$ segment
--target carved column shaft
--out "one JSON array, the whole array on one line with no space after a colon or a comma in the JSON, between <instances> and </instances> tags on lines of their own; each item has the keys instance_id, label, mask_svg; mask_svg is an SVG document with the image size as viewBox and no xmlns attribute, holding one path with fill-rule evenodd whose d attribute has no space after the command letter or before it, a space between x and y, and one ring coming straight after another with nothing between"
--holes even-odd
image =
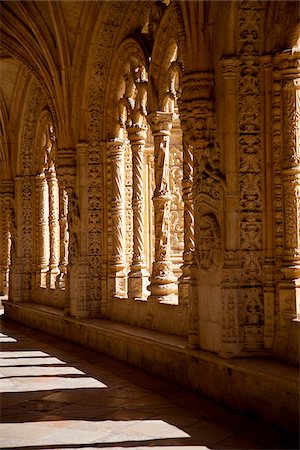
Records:
<instances>
[{"instance_id":1,"label":"carved column shaft","mask_svg":"<svg viewBox=\"0 0 300 450\"><path fill-rule=\"evenodd\" d=\"M1 239L0 258L0 295L8 295L9 287L9 274L11 263L11 222L13 215L12 193L5 192L0 194L0 215L1 219L0 226ZM5 181L2 181L3 186L4 185Z\"/></svg>"},{"instance_id":2,"label":"carved column shaft","mask_svg":"<svg viewBox=\"0 0 300 450\"><path fill-rule=\"evenodd\" d=\"M61 289L61 290L65 290L65 279L67 274L68 258L69 245L69 241L68 220L67 221L68 213L68 196L63 182L59 180L59 216L60 238L60 249L59 272L59 276L57 279L57 287Z\"/></svg>"},{"instance_id":3,"label":"carved column shaft","mask_svg":"<svg viewBox=\"0 0 300 450\"><path fill-rule=\"evenodd\" d=\"M223 138L226 178L226 189L224 201L224 226L225 234L224 238L225 254L222 285L223 294L222 327L222 340L220 354L222 356L229 356L239 354L243 346L243 338L240 333L240 329L238 317L239 304L241 271L239 227L240 216L239 179L239 155L237 141L237 123L238 119L237 115L238 79L240 62L238 58L226 57L221 60L223 79L223 131Z\"/></svg>"},{"instance_id":4,"label":"carved column shaft","mask_svg":"<svg viewBox=\"0 0 300 450\"><path fill-rule=\"evenodd\" d=\"M37 203L37 212L38 234L38 245L37 250L38 254L37 263L37 274L36 287L46 287L46 279L47 273L49 269L49 256L50 258L49 245L50 241L49 236L49 193L47 180L44 173L42 173L36 177Z\"/></svg>"},{"instance_id":5,"label":"carved column shaft","mask_svg":"<svg viewBox=\"0 0 300 450\"><path fill-rule=\"evenodd\" d=\"M259 351L264 350L264 325L263 266L264 246L263 223L263 194L264 190L263 153L264 146L263 139L263 100L261 60L260 58L261 46L264 30L264 8L261 1L255 2L255 8L252 1L245 1L240 3L239 18L239 35L238 42L240 58L239 95L239 118L240 190L240 231L242 270L241 275L241 299L239 311L241 329L244 335L244 350L249 351Z\"/></svg>"},{"instance_id":6,"label":"carved column shaft","mask_svg":"<svg viewBox=\"0 0 300 450\"><path fill-rule=\"evenodd\" d=\"M60 149L58 153L58 158L56 170L59 186L60 228L60 261L59 266L60 270L60 274L57 278L57 283L60 288L65 291L64 303L65 301L64 310L66 315L70 314L74 316L78 316L77 299L78 292L77 285L77 269L79 256L78 245L79 212L77 198L75 192L76 166L75 153L73 149Z\"/></svg>"},{"instance_id":7,"label":"carved column shaft","mask_svg":"<svg viewBox=\"0 0 300 450\"><path fill-rule=\"evenodd\" d=\"M111 208L112 222L112 249L110 273L110 281L109 292L113 297L124 298L127 296L127 285L126 262L126 246L125 209L125 205L124 154L124 141L115 139L109 143L109 151L112 167L112 204Z\"/></svg>"},{"instance_id":8,"label":"carved column shaft","mask_svg":"<svg viewBox=\"0 0 300 450\"><path fill-rule=\"evenodd\" d=\"M191 267L195 262L195 257L194 253L195 249L194 232L194 214L193 191L193 159L192 144L190 140L187 136L187 129L184 128L187 121L185 108L181 108L180 113L183 136L183 163L182 196L184 204L184 241L183 264L181 267L182 275L179 280L179 284L178 288L179 292L179 303L188 305L191 297L192 280Z\"/></svg>"},{"instance_id":9,"label":"carved column shaft","mask_svg":"<svg viewBox=\"0 0 300 450\"><path fill-rule=\"evenodd\" d=\"M273 56L269 55L265 55L261 57L261 63L263 71L264 107L265 128L264 141L265 152L264 165L264 172L266 187L264 191L264 240L265 244L264 265L264 323L264 346L268 349L272 348L274 336L274 332L275 310L274 311L275 299L274 262L274 195L274 149L272 145L272 132L274 132L272 125L272 91L270 87L273 83Z\"/></svg>"},{"instance_id":10,"label":"carved column shaft","mask_svg":"<svg viewBox=\"0 0 300 450\"><path fill-rule=\"evenodd\" d=\"M155 232L155 259L153 266L150 282L148 289L151 293L150 300L163 301L172 301L177 291L176 278L173 273L170 257L170 204L171 198L169 178L169 155L170 133L172 122L172 113L157 112L150 115L148 118L154 138L155 176L155 188L153 200L154 208Z\"/></svg>"},{"instance_id":11,"label":"carved column shaft","mask_svg":"<svg viewBox=\"0 0 300 450\"><path fill-rule=\"evenodd\" d=\"M128 294L129 298L145 300L149 294L147 290L148 280L149 274L146 268L145 247L144 243L145 237L145 228L144 223L145 219L144 196L144 151L147 127L136 126L128 128L128 136L131 144L132 154L132 168L133 190L132 198L133 220L133 257L128 282Z\"/></svg>"},{"instance_id":12,"label":"carved column shaft","mask_svg":"<svg viewBox=\"0 0 300 450\"><path fill-rule=\"evenodd\" d=\"M282 172L284 227L283 256L281 271L282 274L279 289L279 302L281 329L287 328L289 320L300 315L300 287L299 285L300 273L300 159L300 64L299 53L293 54L284 54L278 56L282 85L283 131L282 166Z\"/></svg>"},{"instance_id":13,"label":"carved column shaft","mask_svg":"<svg viewBox=\"0 0 300 450\"><path fill-rule=\"evenodd\" d=\"M33 215L34 181L32 177L31 176L15 177L15 219L11 231L12 241L13 263L11 268L10 295L11 300L16 302L23 301L29 301L31 297L32 283L32 278L34 274L32 272L33 248L33 225L32 221Z\"/></svg>"},{"instance_id":14,"label":"carved column shaft","mask_svg":"<svg viewBox=\"0 0 300 450\"><path fill-rule=\"evenodd\" d=\"M49 227L50 249L49 269L50 283L50 288L55 289L56 278L59 272L58 268L60 256L59 254L60 250L60 244L59 209L59 195L58 182L56 176L55 170L51 170L47 172L47 176L49 195Z\"/></svg>"}]
</instances>

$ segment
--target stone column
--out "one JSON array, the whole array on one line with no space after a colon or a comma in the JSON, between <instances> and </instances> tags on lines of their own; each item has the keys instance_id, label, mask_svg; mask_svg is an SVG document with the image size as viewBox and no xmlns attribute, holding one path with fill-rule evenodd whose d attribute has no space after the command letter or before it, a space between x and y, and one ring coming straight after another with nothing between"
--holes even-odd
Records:
<instances>
[{"instance_id":1,"label":"stone column","mask_svg":"<svg viewBox=\"0 0 300 450\"><path fill-rule=\"evenodd\" d=\"M50 248L49 271L49 285L50 289L55 289L56 283L56 279L59 273L59 267L58 269L59 261L60 244L59 240L60 236L59 221L59 197L58 182L56 176L55 170L51 167L46 174L48 184L49 196L49 228Z\"/></svg>"},{"instance_id":2,"label":"stone column","mask_svg":"<svg viewBox=\"0 0 300 450\"><path fill-rule=\"evenodd\" d=\"M69 241L68 220L67 222L68 212L68 197L64 182L61 179L58 184L59 186L59 216L60 238L60 250L59 271L59 275L56 279L57 289L65 290L66 286L65 281L66 281L68 262Z\"/></svg>"},{"instance_id":3,"label":"stone column","mask_svg":"<svg viewBox=\"0 0 300 450\"><path fill-rule=\"evenodd\" d=\"M11 263L11 233L13 214L13 183L9 181L2 180L1 183L2 191L0 194L0 215L1 219L0 226L1 241L0 256L0 295L8 296L9 287L9 274Z\"/></svg>"},{"instance_id":4,"label":"stone column","mask_svg":"<svg viewBox=\"0 0 300 450\"><path fill-rule=\"evenodd\" d=\"M153 265L152 273L148 289L151 293L149 300L164 301L172 301L176 298L174 294L177 294L177 280L173 273L170 257L170 207L171 195L169 183L169 154L170 132L172 125L173 113L157 112L147 116L154 138L155 174L155 190L153 199L154 207L155 233L155 259Z\"/></svg>"},{"instance_id":5,"label":"stone column","mask_svg":"<svg viewBox=\"0 0 300 450\"><path fill-rule=\"evenodd\" d=\"M60 197L61 214L67 213L67 224L63 216L61 223L63 227L60 234L64 236L61 241L63 251L61 254L60 265L63 269L63 277L60 273L60 281L65 288L65 315L69 314L75 317L83 318L88 316L88 308L86 294L84 287L81 282L80 276L80 241L81 219L78 197L77 195L76 176L77 167L76 160L76 153L74 149L61 149L58 153L59 156L57 164L57 173L60 189L61 199Z\"/></svg>"},{"instance_id":6,"label":"stone column","mask_svg":"<svg viewBox=\"0 0 300 450\"><path fill-rule=\"evenodd\" d=\"M145 228L144 223L145 219L144 178L144 152L147 130L147 126L134 126L127 129L132 151L132 168L133 190L132 198L133 218L133 257L128 278L128 297L131 299L137 299L146 300L149 294L146 287L149 283L149 274L146 268L145 247Z\"/></svg>"},{"instance_id":7,"label":"stone column","mask_svg":"<svg viewBox=\"0 0 300 450\"><path fill-rule=\"evenodd\" d=\"M108 143L110 156L112 167L112 203L111 207L112 223L112 250L109 280L109 292L112 297L119 298L127 298L127 283L126 260L126 241L125 204L125 196L124 149L124 141L119 139L114 139Z\"/></svg>"},{"instance_id":8,"label":"stone column","mask_svg":"<svg viewBox=\"0 0 300 450\"><path fill-rule=\"evenodd\" d=\"M183 304L188 305L191 297L191 290L196 281L192 279L191 268L195 261L194 218L193 187L193 160L192 145L190 141L186 136L187 132L185 125L187 121L185 117L186 113L182 108L180 113L183 135L183 174L182 187L184 207L184 241L183 264L181 267L182 275L179 280L179 284L178 288L179 294L179 304Z\"/></svg>"},{"instance_id":9,"label":"stone column","mask_svg":"<svg viewBox=\"0 0 300 450\"><path fill-rule=\"evenodd\" d=\"M300 318L300 203L300 123L299 119L300 115L300 74L299 53L285 54L278 57L280 70L282 81L283 130L282 171L284 226L283 259L281 270L281 280L279 284L279 315L282 328L288 327L288 322L292 319L296 317Z\"/></svg>"},{"instance_id":10,"label":"stone column","mask_svg":"<svg viewBox=\"0 0 300 450\"><path fill-rule=\"evenodd\" d=\"M36 287L38 290L39 287L46 288L47 284L46 280L49 268L49 196L47 180L44 172L36 176L36 184L37 202L36 206L38 227L37 232L37 255L36 280Z\"/></svg>"},{"instance_id":11,"label":"stone column","mask_svg":"<svg viewBox=\"0 0 300 450\"><path fill-rule=\"evenodd\" d=\"M265 158L264 171L266 187L264 194L264 233L265 251L263 268L264 276L264 347L268 349L272 348L274 338L275 312L275 283L274 276L275 272L274 257L274 239L275 235L274 230L275 219L274 208L274 199L275 185L274 181L275 167L275 150L272 144L272 135L275 131L272 125L272 95L273 75L273 55L262 55L261 62L263 73L264 106L265 132L264 136Z\"/></svg>"},{"instance_id":12,"label":"stone column","mask_svg":"<svg viewBox=\"0 0 300 450\"><path fill-rule=\"evenodd\" d=\"M225 192L224 203L224 224L225 234L224 238L225 252L222 286L223 306L221 348L219 354L224 357L228 357L239 354L243 347L243 336L239 322L241 268L240 241L239 236L240 232L239 227L240 216L239 179L239 166L237 132L237 109L238 81L240 61L236 58L230 57L224 57L221 62L221 68L223 76L223 139L227 188Z\"/></svg>"},{"instance_id":13,"label":"stone column","mask_svg":"<svg viewBox=\"0 0 300 450\"><path fill-rule=\"evenodd\" d=\"M32 268L33 254L33 238L34 234L33 225L33 201L35 189L32 176L27 175L15 178L15 208L11 223L12 259L10 278L9 298L14 302L29 301L31 296L33 278Z\"/></svg>"}]
</instances>

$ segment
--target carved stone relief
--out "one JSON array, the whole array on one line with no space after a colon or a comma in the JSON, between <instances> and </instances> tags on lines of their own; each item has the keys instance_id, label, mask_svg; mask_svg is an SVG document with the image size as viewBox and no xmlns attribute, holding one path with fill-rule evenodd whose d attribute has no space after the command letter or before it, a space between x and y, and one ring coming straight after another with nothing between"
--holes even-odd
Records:
<instances>
[{"instance_id":1,"label":"carved stone relief","mask_svg":"<svg viewBox=\"0 0 300 450\"><path fill-rule=\"evenodd\" d=\"M262 226L263 188L261 160L262 156L262 150L261 133L262 129L261 120L262 108L261 104L260 51L263 35L263 4L259 1L251 2L245 1L240 3L239 18L239 37L240 73L238 89L239 95L239 137L240 159L240 206L241 210L240 235L242 253L241 258L242 263L241 284L242 295L239 314L244 325L245 350L260 350L263 346L263 302L261 297L263 280L263 230ZM249 286L253 286L250 291ZM251 319L249 314L251 309Z\"/></svg>"}]
</instances>

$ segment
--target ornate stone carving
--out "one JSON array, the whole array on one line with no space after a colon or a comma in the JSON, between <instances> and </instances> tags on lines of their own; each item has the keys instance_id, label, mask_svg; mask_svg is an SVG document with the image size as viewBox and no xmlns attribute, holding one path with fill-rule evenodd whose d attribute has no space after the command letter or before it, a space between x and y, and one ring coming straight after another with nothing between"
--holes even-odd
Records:
<instances>
[{"instance_id":1,"label":"ornate stone carving","mask_svg":"<svg viewBox=\"0 0 300 450\"><path fill-rule=\"evenodd\" d=\"M245 304L249 299L249 285L253 287L251 291L251 301L260 304L263 310L263 303L261 297L263 278L262 271L263 257L262 253L263 243L262 215L263 199L262 191L263 187L261 168L262 151L261 132L261 83L260 74L261 66L260 53L263 34L263 6L261 1L244 1L240 3L239 18L239 38L240 72L238 89L239 99L239 137L240 159L240 197L241 219L240 235L242 252L241 257L242 267L241 278L242 300L238 308L246 308ZM263 316L263 311L258 312L253 308L252 326L245 325L244 329L245 343L245 350L257 350L263 348L263 324L254 330L254 326L258 323ZM257 314L257 320L253 317Z\"/></svg>"},{"instance_id":2,"label":"ornate stone carving","mask_svg":"<svg viewBox=\"0 0 300 450\"><path fill-rule=\"evenodd\" d=\"M172 113L167 113L159 112L151 114L148 118L154 138L155 166L155 188L153 200L154 204L155 232L155 259L148 289L151 293L149 299L164 300L168 300L177 292L176 277L173 275L172 264L170 260L170 203L171 197L169 181L169 147L170 131L172 124Z\"/></svg>"},{"instance_id":3,"label":"ornate stone carving","mask_svg":"<svg viewBox=\"0 0 300 450\"><path fill-rule=\"evenodd\" d=\"M216 219L213 215L205 215L198 218L195 229L196 241L196 247L195 251L197 263L200 270L212 276L218 268L220 264L221 242L221 235L220 228Z\"/></svg>"},{"instance_id":4,"label":"ornate stone carving","mask_svg":"<svg viewBox=\"0 0 300 450\"><path fill-rule=\"evenodd\" d=\"M149 273L146 269L146 262L144 244L144 240L145 236L144 229L145 212L144 207L144 177L143 173L144 155L144 151L146 135L146 127L138 126L128 128L128 136L131 144L132 154L132 177L133 183L132 198L133 220L133 250L132 263L130 269L128 284L128 291L129 297L137 299L146 299L149 295L146 289L148 282Z\"/></svg>"},{"instance_id":5,"label":"ornate stone carving","mask_svg":"<svg viewBox=\"0 0 300 450\"><path fill-rule=\"evenodd\" d=\"M103 192L102 183L102 163L106 148L105 142L97 146L92 145L88 145L86 158L88 159L87 169L88 173L87 192L87 200L88 216L87 220L88 238L87 248L89 269L88 270L87 295L89 302L89 312L92 317L99 317L100 312L104 312L105 306L102 302L101 266L102 260L103 245L102 238L103 240L102 199Z\"/></svg>"},{"instance_id":6,"label":"ornate stone carving","mask_svg":"<svg viewBox=\"0 0 300 450\"><path fill-rule=\"evenodd\" d=\"M112 231L112 252L111 259L112 263L110 269L110 285L109 290L112 296L123 298L127 297L126 263L125 230L125 194L124 171L124 141L115 139L108 143L112 167L112 199L111 203Z\"/></svg>"}]
</instances>

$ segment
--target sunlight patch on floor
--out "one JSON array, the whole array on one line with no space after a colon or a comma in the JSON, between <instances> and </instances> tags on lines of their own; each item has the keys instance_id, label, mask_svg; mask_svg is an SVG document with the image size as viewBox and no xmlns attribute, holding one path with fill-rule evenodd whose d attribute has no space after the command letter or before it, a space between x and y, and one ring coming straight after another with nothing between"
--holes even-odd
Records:
<instances>
[{"instance_id":1,"label":"sunlight patch on floor","mask_svg":"<svg viewBox=\"0 0 300 450\"><path fill-rule=\"evenodd\" d=\"M144 441L156 439L185 438L189 438L189 435L175 426L167 423L162 420L148 420L114 421L110 420L102 421L67 420L65 421L53 421L35 422L17 423L6 423L0 424L0 448L4 447L9 448L10 446L15 449L19 447L30 446L78 445L99 444L136 441Z\"/></svg>"}]
</instances>

